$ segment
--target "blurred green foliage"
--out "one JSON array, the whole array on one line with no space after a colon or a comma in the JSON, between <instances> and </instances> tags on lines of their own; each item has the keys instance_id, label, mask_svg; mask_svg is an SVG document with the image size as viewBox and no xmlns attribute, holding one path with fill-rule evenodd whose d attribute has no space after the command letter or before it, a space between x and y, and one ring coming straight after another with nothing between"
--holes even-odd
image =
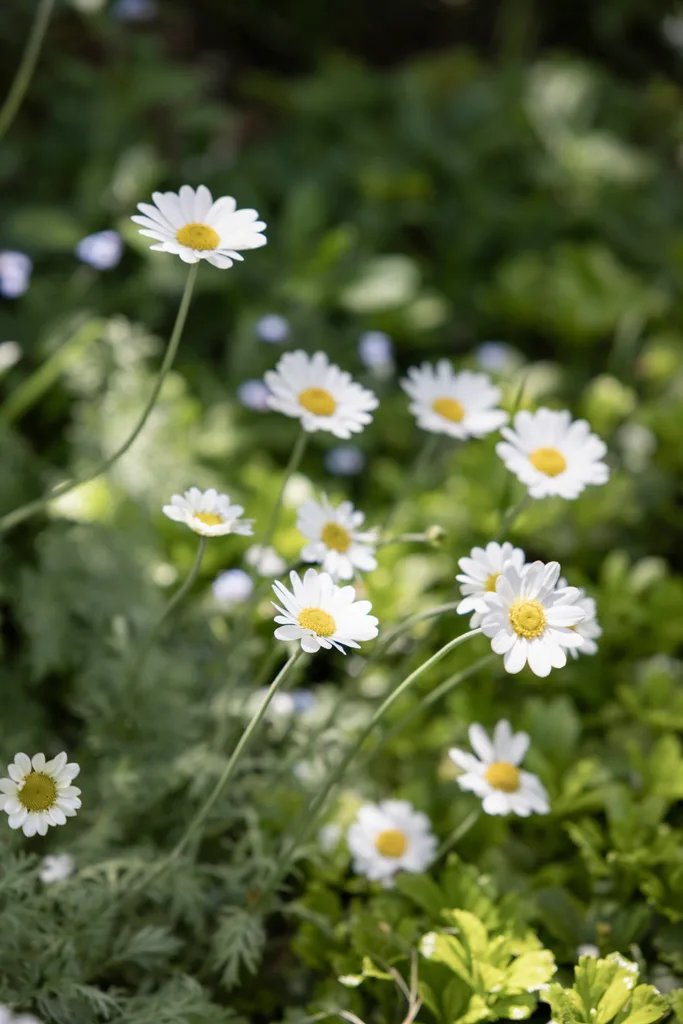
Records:
<instances>
[{"instance_id":1,"label":"blurred green foliage","mask_svg":"<svg viewBox=\"0 0 683 1024\"><path fill-rule=\"evenodd\" d=\"M25 296L0 299L0 341L18 341L22 358L0 370L0 513L115 450L146 401L185 278L181 262L148 249L128 218L153 189L202 183L262 212L270 243L227 273L203 266L179 358L143 436L113 471L0 539L0 747L6 762L19 750L67 751L82 764L83 810L42 842L0 829L0 999L51 1024L201 1024L245 1020L299 1023L345 1009L368 1021L403 1020L407 1003L387 964L408 984L415 957L425 986L419 1021L465 1021L528 1016L574 1022L649 1024L667 1011L655 985L683 1021L683 839L680 832L683 791L683 565L681 557L683 434L683 107L676 51L659 36L667 5L615 0L585 10L585 46L534 47L534 38L562 44L567 15L511 2L498 12L496 50L471 5L440 8L430 29L408 29L419 5L402 0L384 28L368 25L370 5L163 4L148 22L121 21L113 5L59 4L26 104L0 149L0 249L27 252L35 267ZM270 312L290 321L288 348L323 349L382 398L375 422L357 441L368 462L356 477L331 478L323 459L333 440L315 436L275 537L291 560L299 553L294 505L314 489L352 498L376 524L392 505L421 442L396 381L409 364L442 356L492 371L510 409L524 381L524 405L566 407L587 418L609 444L612 478L573 503L535 502L512 531L530 558L558 559L568 580L595 595L604 632L599 651L542 680L505 676L496 659L424 712L418 701L488 649L481 638L458 651L393 708L382 734L347 779L329 820L345 827L361 801L400 795L428 813L443 840L475 806L449 775L445 754L475 719L489 726L503 715L532 735L528 765L548 786L554 810L547 820L480 819L458 845L458 858L385 893L350 875L348 852L312 844L296 865L275 916L257 910L258 887L320 778L392 686L463 625L453 617L419 627L362 678L358 657L316 657L296 683L313 689L317 703L305 713L275 713L212 816L203 843L136 900L128 895L133 874L168 851L218 776L253 707L253 689L273 644L266 594L244 660L233 652L237 617L218 606L208 586L218 570L241 564L245 544L235 537L211 542L194 594L131 690L124 665L195 558L194 538L159 513L169 494L194 484L224 488L264 526L295 435L293 422L242 407L238 387L273 366L281 349L258 339L257 322ZM519 497L488 441L441 446L397 516L396 529L445 528L443 548L387 547L366 586L382 624L454 598L457 559L498 531L502 507ZM498 1009L485 973L514 971L525 937L546 967L552 955L560 970L547 991L508 990ZM7 84L31 20L28 0L6 0L0 10L0 67ZM74 245L104 227L121 231L127 247L117 268L100 272L77 261ZM392 335L396 367L387 375L362 365L356 342L371 328ZM68 883L44 887L35 874L40 855L70 850L78 872ZM418 950L428 932L478 965L468 977ZM617 950L638 965L640 985L625 990ZM595 944L605 959L572 969L584 943ZM443 47L461 23L472 46ZM508 348L480 348L493 337Z\"/></svg>"}]
</instances>

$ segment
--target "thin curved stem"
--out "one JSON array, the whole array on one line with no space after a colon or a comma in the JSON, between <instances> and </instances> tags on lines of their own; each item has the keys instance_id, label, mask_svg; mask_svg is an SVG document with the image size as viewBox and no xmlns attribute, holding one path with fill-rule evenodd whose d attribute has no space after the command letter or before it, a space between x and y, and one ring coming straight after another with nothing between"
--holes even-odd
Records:
<instances>
[{"instance_id":1,"label":"thin curved stem","mask_svg":"<svg viewBox=\"0 0 683 1024\"><path fill-rule=\"evenodd\" d=\"M515 521L521 513L528 505L532 499L531 499L528 493L515 505L509 508L503 515L500 528L495 540L499 542L504 539L507 533Z\"/></svg>"},{"instance_id":2,"label":"thin curved stem","mask_svg":"<svg viewBox=\"0 0 683 1024\"><path fill-rule=\"evenodd\" d=\"M278 521L284 498L285 490L290 478L300 465L308 440L308 433L302 429L293 447L283 478L280 490L263 536L259 543L264 548L269 545Z\"/></svg>"},{"instance_id":3,"label":"thin curved stem","mask_svg":"<svg viewBox=\"0 0 683 1024\"><path fill-rule=\"evenodd\" d=\"M297 850L306 839L315 825L331 794L343 777L349 766L388 709L410 688L414 682L461 644L472 637L480 634L482 629L474 629L451 640L404 679L397 688L390 693L376 710L356 741L350 746L339 763L329 774L323 785L310 804L307 816L279 859L277 869L263 887L258 901L259 905L274 891L291 866Z\"/></svg>"},{"instance_id":4,"label":"thin curved stem","mask_svg":"<svg viewBox=\"0 0 683 1024\"><path fill-rule=\"evenodd\" d=\"M32 77L51 15L55 0L39 0L33 22L20 63L9 91L0 111L0 139L4 136L14 120L26 93Z\"/></svg>"},{"instance_id":5,"label":"thin curved stem","mask_svg":"<svg viewBox=\"0 0 683 1024\"><path fill-rule=\"evenodd\" d=\"M164 858L133 887L133 891L147 887L151 881L156 880L180 855L191 840L198 832L227 784L234 775L237 765L258 726L262 720L274 696L284 683L291 670L303 652L299 648L290 657L272 682L262 703L248 724L228 761L222 774L205 802L190 822L185 831L171 852Z\"/></svg>"},{"instance_id":6,"label":"thin curved stem","mask_svg":"<svg viewBox=\"0 0 683 1024\"><path fill-rule=\"evenodd\" d=\"M454 847L474 826L481 816L481 808L478 807L462 820L443 841L437 851L435 861L440 859Z\"/></svg>"},{"instance_id":7,"label":"thin curved stem","mask_svg":"<svg viewBox=\"0 0 683 1024\"><path fill-rule=\"evenodd\" d=\"M127 680L127 686L131 684L141 673L151 650L159 636L164 625L172 613L192 587L198 575L206 549L208 537L201 536L195 560L188 576L169 601L158 621L150 631L129 673Z\"/></svg>"},{"instance_id":8,"label":"thin curved stem","mask_svg":"<svg viewBox=\"0 0 683 1024\"><path fill-rule=\"evenodd\" d=\"M425 440L409 470L405 475L404 482L387 513L381 527L382 533L386 532L396 515L401 505L412 488L420 481L425 467L435 455L440 441L440 434L430 434Z\"/></svg>"},{"instance_id":9,"label":"thin curved stem","mask_svg":"<svg viewBox=\"0 0 683 1024\"><path fill-rule=\"evenodd\" d=\"M107 471L128 451L142 431L155 405L165 379L173 364L181 338L189 307L199 264L194 264L189 272L168 346L150 397L134 429L122 445L111 455L98 464L94 470L70 481L66 481L52 489L41 498L23 505L0 518L0 534L14 527L45 507L53 500L70 492L79 486L88 483Z\"/></svg>"},{"instance_id":10,"label":"thin curved stem","mask_svg":"<svg viewBox=\"0 0 683 1024\"><path fill-rule=\"evenodd\" d=\"M462 602L458 601L448 602L430 609L411 615L397 624L385 637L378 640L377 644L365 667L370 664L375 662L380 655L386 652L394 641L406 631L415 625L451 611L456 611L458 606Z\"/></svg>"}]
</instances>

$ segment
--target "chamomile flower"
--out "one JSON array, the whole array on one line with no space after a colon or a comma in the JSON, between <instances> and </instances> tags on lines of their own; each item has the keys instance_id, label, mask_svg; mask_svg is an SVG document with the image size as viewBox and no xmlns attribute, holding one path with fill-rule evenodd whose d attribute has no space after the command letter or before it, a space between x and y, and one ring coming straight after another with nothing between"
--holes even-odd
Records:
<instances>
[{"instance_id":1,"label":"chamomile flower","mask_svg":"<svg viewBox=\"0 0 683 1024\"><path fill-rule=\"evenodd\" d=\"M520 571L525 562L525 553L521 548L517 548L507 541L502 544L491 542L484 548L474 546L469 555L458 560L462 572L455 577L460 584L463 598L457 608L457 614L484 613L488 611L485 595L489 593L495 593L497 580L507 565L515 565Z\"/></svg>"},{"instance_id":2,"label":"chamomile flower","mask_svg":"<svg viewBox=\"0 0 683 1024\"><path fill-rule=\"evenodd\" d=\"M598 646L595 641L602 636L603 631L597 620L597 608L595 599L588 596L583 588L576 588L578 595L573 602L584 611L585 618L572 628L583 638L583 644L578 648L570 648L570 652L573 658L577 659L579 654L594 655L598 652ZM558 581L558 588L563 589L567 588L567 581L561 577Z\"/></svg>"},{"instance_id":3,"label":"chamomile flower","mask_svg":"<svg viewBox=\"0 0 683 1024\"><path fill-rule=\"evenodd\" d=\"M64 854L50 855L44 857L39 869L39 876L42 882L46 884L67 880L73 874L75 867L75 862L73 857L69 853Z\"/></svg>"},{"instance_id":4,"label":"chamomile flower","mask_svg":"<svg viewBox=\"0 0 683 1024\"><path fill-rule=\"evenodd\" d=\"M482 799L482 810L491 815L506 815L511 813L525 818L533 813L542 814L548 813L550 806L547 792L537 776L519 769L529 747L529 735L523 732L513 733L508 720L502 720L497 723L491 740L480 724L471 724L468 734L475 756L457 748L450 749L449 756L463 772L456 780L461 789L473 792Z\"/></svg>"},{"instance_id":5,"label":"chamomile flower","mask_svg":"<svg viewBox=\"0 0 683 1024\"><path fill-rule=\"evenodd\" d=\"M411 399L410 410L416 418L419 427L433 433L442 433L461 440L471 437L479 438L499 429L509 419L505 412L496 408L501 396L500 389L495 386L487 375L468 371L456 373L451 362L443 358L435 365L426 363L408 370L408 377L401 382L401 386Z\"/></svg>"},{"instance_id":6,"label":"chamomile flower","mask_svg":"<svg viewBox=\"0 0 683 1024\"><path fill-rule=\"evenodd\" d=\"M297 528L310 542L302 548L301 557L304 562L317 563L335 579L352 579L356 570L366 572L374 570L377 566L375 551L376 533L371 531L361 532L360 528L364 521L364 513L356 510L350 501L344 501L335 508L324 496L320 502L308 500L298 509Z\"/></svg>"},{"instance_id":7,"label":"chamomile flower","mask_svg":"<svg viewBox=\"0 0 683 1024\"><path fill-rule=\"evenodd\" d=\"M31 759L24 753L17 753L13 762L7 766L9 778L0 779L0 809L7 813L9 826L14 829L21 828L26 836L45 835L50 825L63 825L68 817L74 816L81 805L80 790L71 784L81 770L77 763L67 763L67 754L63 752L47 762L43 753L38 753Z\"/></svg>"},{"instance_id":8,"label":"chamomile flower","mask_svg":"<svg viewBox=\"0 0 683 1024\"><path fill-rule=\"evenodd\" d=\"M362 806L348 832L347 841L353 860L353 870L371 880L390 885L395 874L400 871L420 873L426 870L433 860L437 850L437 840L432 832L430 820L424 813L416 811L408 801L396 800L386 800L377 804L369 803Z\"/></svg>"},{"instance_id":9,"label":"chamomile flower","mask_svg":"<svg viewBox=\"0 0 683 1024\"><path fill-rule=\"evenodd\" d=\"M353 381L349 373L330 363L325 353L317 352L311 356L301 350L284 354L275 369L265 374L265 380L271 392L269 403L271 408L293 418L298 418L306 432L327 431L339 438L347 439L354 433L360 432L372 419L371 413L378 405L378 399L372 392Z\"/></svg>"},{"instance_id":10,"label":"chamomile flower","mask_svg":"<svg viewBox=\"0 0 683 1024\"><path fill-rule=\"evenodd\" d=\"M207 537L221 536L230 533L247 536L253 535L252 520L240 519L245 509L240 505L231 505L228 494L220 494L214 488L203 492L198 487L191 487L182 495L176 494L171 497L170 504L164 505L162 510L166 516L177 522L183 522L195 532Z\"/></svg>"},{"instance_id":11,"label":"chamomile flower","mask_svg":"<svg viewBox=\"0 0 683 1024\"><path fill-rule=\"evenodd\" d=\"M196 189L184 184L179 192L153 193L153 204L138 203L140 214L131 218L139 227L140 234L156 240L151 249L178 255L184 262L192 264L204 259L221 269L230 268L235 260L243 260L238 250L251 250L265 245L268 239L261 233L267 225L258 219L258 212L253 209L237 210L235 198L225 195L214 202L211 191L203 184Z\"/></svg>"},{"instance_id":12,"label":"chamomile flower","mask_svg":"<svg viewBox=\"0 0 683 1024\"><path fill-rule=\"evenodd\" d=\"M566 663L566 648L579 648L585 641L574 627L584 619L585 613L578 603L579 591L573 587L557 588L561 566L556 562L545 563L537 561L521 568L513 564L507 565L497 580L495 593L485 593L487 609L481 624L482 632L491 639L491 647L495 653L504 655L505 670L512 674L519 673L526 663L535 675L542 677L549 675L551 669L563 667Z\"/></svg>"},{"instance_id":13,"label":"chamomile flower","mask_svg":"<svg viewBox=\"0 0 683 1024\"><path fill-rule=\"evenodd\" d=\"M527 487L530 497L538 500L552 495L574 500L589 485L603 485L609 478L609 469L603 460L607 452L606 444L596 435L591 432L589 424L584 420L572 421L569 411L555 411L540 407L535 413L523 410L516 414L512 427L504 427L501 432L505 440L497 444L496 451L508 469Z\"/></svg>"},{"instance_id":14,"label":"chamomile flower","mask_svg":"<svg viewBox=\"0 0 683 1024\"><path fill-rule=\"evenodd\" d=\"M296 571L290 572L291 592L279 581L273 583L273 589L281 604L273 603L278 613L274 620L280 625L275 631L275 638L286 641L300 641L303 652L313 653L322 648L327 649L334 648L345 654L344 647L359 648L361 642L373 639L378 635L378 619L370 614L372 605L368 600L356 601L356 591L352 586L338 587L328 573L320 573L311 568L306 571L302 580Z\"/></svg>"}]
</instances>

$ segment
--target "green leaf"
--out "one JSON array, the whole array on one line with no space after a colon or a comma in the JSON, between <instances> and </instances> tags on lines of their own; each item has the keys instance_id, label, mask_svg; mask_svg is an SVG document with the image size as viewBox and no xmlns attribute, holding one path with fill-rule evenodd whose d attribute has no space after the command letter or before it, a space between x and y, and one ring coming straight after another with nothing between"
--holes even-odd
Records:
<instances>
[{"instance_id":1,"label":"green leaf","mask_svg":"<svg viewBox=\"0 0 683 1024\"><path fill-rule=\"evenodd\" d=\"M515 959L507 971L503 987L503 991L511 994L538 990L540 986L546 984L555 973L556 967L553 955L549 950L542 950L523 954Z\"/></svg>"}]
</instances>

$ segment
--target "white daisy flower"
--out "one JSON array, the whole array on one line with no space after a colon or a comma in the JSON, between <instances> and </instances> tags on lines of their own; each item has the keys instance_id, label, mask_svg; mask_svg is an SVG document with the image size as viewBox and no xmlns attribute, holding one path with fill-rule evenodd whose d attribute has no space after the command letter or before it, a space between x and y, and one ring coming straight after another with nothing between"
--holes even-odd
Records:
<instances>
[{"instance_id":1,"label":"white daisy flower","mask_svg":"<svg viewBox=\"0 0 683 1024\"><path fill-rule=\"evenodd\" d=\"M311 567L301 579L296 571L289 573L293 594L278 580L272 586L282 605L273 603L279 614L274 619L280 626L275 631L275 638L286 641L300 641L302 649L307 653L313 653L322 648L327 649L334 648L345 654L344 647L359 648L361 642L373 639L378 635L378 619L370 614L372 605L368 600L356 601L356 591L352 586L338 587L328 573L320 573Z\"/></svg>"},{"instance_id":2,"label":"white daisy flower","mask_svg":"<svg viewBox=\"0 0 683 1024\"><path fill-rule=\"evenodd\" d=\"M408 377L401 382L402 387L412 400L409 408L415 417L420 428L433 433L443 433L457 439L479 438L499 429L508 419L507 413L495 408L501 397L501 390L493 384L487 375L468 371L456 373L451 362L443 358L435 366L425 362L419 367L413 367L408 370Z\"/></svg>"},{"instance_id":3,"label":"white daisy flower","mask_svg":"<svg viewBox=\"0 0 683 1024\"><path fill-rule=\"evenodd\" d=\"M297 528L310 542L302 548L301 557L304 562L317 563L335 579L352 579L356 570L368 572L378 568L375 556L376 531L359 532L365 518L364 513L356 510L350 501L344 501L335 508L326 497L320 502L308 500L298 509Z\"/></svg>"},{"instance_id":4,"label":"white daisy flower","mask_svg":"<svg viewBox=\"0 0 683 1024\"><path fill-rule=\"evenodd\" d=\"M77 809L81 807L80 790L70 784L80 771L77 763L67 763L67 755L63 752L47 763L44 754L38 753L31 759L24 753L17 753L13 762L7 767L9 778L0 779L0 809L7 813L9 826L14 829L22 828L25 835L29 837L36 834L45 835L50 825L63 825L68 817L75 816Z\"/></svg>"},{"instance_id":5,"label":"white daisy flower","mask_svg":"<svg viewBox=\"0 0 683 1024\"><path fill-rule=\"evenodd\" d=\"M597 620L597 608L595 599L588 596L583 588L576 588L578 596L574 599L574 603L584 611L585 618L572 628L583 638L583 643L580 648L570 648L570 653L575 660L579 657L579 653L589 655L595 655L599 648L595 641L602 636L603 631ZM559 578L558 583L558 589L565 589L569 586L564 578Z\"/></svg>"},{"instance_id":6,"label":"white daisy flower","mask_svg":"<svg viewBox=\"0 0 683 1024\"><path fill-rule=\"evenodd\" d=\"M481 624L482 632L491 639L491 647L495 653L504 655L504 665L507 672L514 674L520 671L527 662L532 672L541 678L549 675L551 669L563 667L566 663L566 648L580 647L585 640L573 627L583 620L585 613L577 603L579 594L576 587L557 588L560 571L558 562L545 563L537 561L520 569L514 563L507 566L497 580L495 593L485 593L487 608Z\"/></svg>"},{"instance_id":7,"label":"white daisy flower","mask_svg":"<svg viewBox=\"0 0 683 1024\"><path fill-rule=\"evenodd\" d=\"M572 421L569 411L554 411L541 407L534 413L524 410L517 413L512 427L504 427L501 432L505 440L497 444L496 451L508 469L527 487L529 496L538 500L552 495L575 500L588 484L603 485L609 478L609 468L602 460L608 451L605 443L590 431L590 425L584 420Z\"/></svg>"},{"instance_id":8,"label":"white daisy flower","mask_svg":"<svg viewBox=\"0 0 683 1024\"><path fill-rule=\"evenodd\" d=\"M461 789L473 792L482 799L482 810L491 815L502 815L513 814L524 817L533 813L544 814L549 812L550 806L547 792L537 776L519 769L529 747L529 735L523 732L513 733L508 720L502 720L497 723L491 740L480 724L472 724L468 731L471 746L477 756L456 748L449 750L449 756L463 772L456 780Z\"/></svg>"},{"instance_id":9,"label":"white daisy flower","mask_svg":"<svg viewBox=\"0 0 683 1024\"><path fill-rule=\"evenodd\" d=\"M228 494L220 494L213 488L203 492L198 487L191 487L182 495L176 494L171 497L170 504L163 506L162 510L166 516L177 522L183 522L195 532L207 537L221 536L231 533L246 536L253 535L252 520L241 520L244 508L238 505L231 505Z\"/></svg>"},{"instance_id":10,"label":"white daisy flower","mask_svg":"<svg viewBox=\"0 0 683 1024\"><path fill-rule=\"evenodd\" d=\"M23 1014L16 1015L8 1006L0 1005L0 1024L41 1024L40 1020L31 1014Z\"/></svg>"},{"instance_id":11,"label":"white daisy flower","mask_svg":"<svg viewBox=\"0 0 683 1024\"><path fill-rule=\"evenodd\" d=\"M424 813L416 811L408 801L396 800L386 800L377 804L369 803L362 806L348 832L347 841L353 860L353 870L371 880L390 885L395 874L400 871L420 873L427 869L435 857L438 839L432 833L430 820Z\"/></svg>"},{"instance_id":12,"label":"white daisy flower","mask_svg":"<svg viewBox=\"0 0 683 1024\"><path fill-rule=\"evenodd\" d=\"M255 569L260 576L272 578L285 572L287 567L285 559L278 553L274 547L256 544L249 547L246 551L244 556L244 560L246 564Z\"/></svg>"},{"instance_id":13,"label":"white daisy flower","mask_svg":"<svg viewBox=\"0 0 683 1024\"><path fill-rule=\"evenodd\" d=\"M65 854L49 855L43 858L39 870L39 876L42 882L46 884L67 880L73 874L75 867L75 862L73 857L66 852Z\"/></svg>"},{"instance_id":14,"label":"white daisy flower","mask_svg":"<svg viewBox=\"0 0 683 1024\"><path fill-rule=\"evenodd\" d=\"M338 438L347 439L354 433L360 432L372 419L370 412L378 406L378 399L372 392L353 381L349 373L330 363L325 353L317 352L311 356L301 350L284 354L273 371L268 371L264 378L271 392L269 403L271 408L293 418L298 418L306 432L328 431Z\"/></svg>"},{"instance_id":15,"label":"white daisy flower","mask_svg":"<svg viewBox=\"0 0 683 1024\"><path fill-rule=\"evenodd\" d=\"M525 562L525 553L521 548L517 548L507 541L502 544L490 541L485 548L475 547L471 550L469 557L458 559L462 572L455 577L459 583L463 598L456 610L458 614L484 613L489 610L484 596L488 593L495 593L497 581L506 566L510 564L521 570Z\"/></svg>"},{"instance_id":16,"label":"white daisy flower","mask_svg":"<svg viewBox=\"0 0 683 1024\"><path fill-rule=\"evenodd\" d=\"M153 193L154 205L138 203L140 214L130 218L140 226L140 234L156 240L151 249L178 255L184 262L192 264L204 259L221 269L232 267L234 261L244 259L237 250L255 249L266 244L267 240L262 233L266 226L259 218L255 209L237 210L235 198L228 196L221 197L214 202L211 191L203 184L196 189L184 184L179 192Z\"/></svg>"}]
</instances>

